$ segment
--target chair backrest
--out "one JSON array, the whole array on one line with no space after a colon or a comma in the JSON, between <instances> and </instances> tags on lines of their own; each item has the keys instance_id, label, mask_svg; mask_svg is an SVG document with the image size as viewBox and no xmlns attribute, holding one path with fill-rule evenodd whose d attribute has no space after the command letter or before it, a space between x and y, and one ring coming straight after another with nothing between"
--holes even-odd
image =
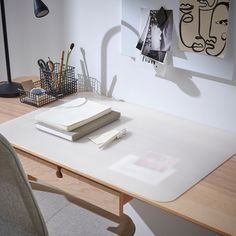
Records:
<instances>
[{"instance_id":1,"label":"chair backrest","mask_svg":"<svg viewBox=\"0 0 236 236\"><path fill-rule=\"evenodd\" d=\"M41 236L48 235L47 228L38 206L36 202L26 176L19 160L14 150L8 141L0 133L0 235L23 236L34 235Z\"/></svg>"}]
</instances>

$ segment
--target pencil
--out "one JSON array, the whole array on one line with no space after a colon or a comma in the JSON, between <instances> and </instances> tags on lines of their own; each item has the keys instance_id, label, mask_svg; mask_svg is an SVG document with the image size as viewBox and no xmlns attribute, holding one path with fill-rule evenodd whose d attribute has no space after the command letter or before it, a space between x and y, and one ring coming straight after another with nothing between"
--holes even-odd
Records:
<instances>
[{"instance_id":1,"label":"pencil","mask_svg":"<svg viewBox=\"0 0 236 236\"><path fill-rule=\"evenodd\" d=\"M58 76L58 80L57 83L58 81L57 86L59 86L60 88L61 82L61 77L63 68L64 56L64 49L61 54L61 58L59 70Z\"/></svg>"}]
</instances>

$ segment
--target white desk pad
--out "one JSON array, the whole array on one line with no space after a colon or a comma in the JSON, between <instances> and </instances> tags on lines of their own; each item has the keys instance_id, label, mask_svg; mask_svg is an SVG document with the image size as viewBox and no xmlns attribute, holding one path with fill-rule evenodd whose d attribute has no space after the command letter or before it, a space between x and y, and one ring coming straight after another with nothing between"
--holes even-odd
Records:
<instances>
[{"instance_id":1,"label":"white desk pad","mask_svg":"<svg viewBox=\"0 0 236 236\"><path fill-rule=\"evenodd\" d=\"M88 139L89 135L75 142L71 142L40 131L35 128L35 115L48 108L43 108L2 124L0 124L0 132L13 144L26 150L44 157L49 160L70 168L82 174L96 179L100 182L119 189L123 189L127 193L143 199L152 200L163 202L171 201L175 199L236 153L236 134L196 123L147 108L123 102L115 101L105 98L101 98L97 96L87 95L89 99L109 105L113 109L121 112L121 119L92 133L92 135L98 135L113 129L117 129L126 128L127 132L126 136L121 139L117 139L104 149L100 149L92 142Z\"/></svg>"}]
</instances>

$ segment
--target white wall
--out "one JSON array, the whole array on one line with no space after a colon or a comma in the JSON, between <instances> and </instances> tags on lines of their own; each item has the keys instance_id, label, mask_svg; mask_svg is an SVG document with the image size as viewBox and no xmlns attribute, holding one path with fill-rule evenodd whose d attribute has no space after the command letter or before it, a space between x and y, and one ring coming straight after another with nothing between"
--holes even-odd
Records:
<instances>
[{"instance_id":1,"label":"white wall","mask_svg":"<svg viewBox=\"0 0 236 236\"><path fill-rule=\"evenodd\" d=\"M8 39L10 58L11 70L12 78L26 75L39 74L37 60L40 58L47 59L49 55L52 59L60 57L60 52L65 43L64 30L64 20L63 22L64 15L63 8L64 0L52 0L45 2L51 10L50 14L43 18L38 19L34 16L33 5L33 0L5 0L5 5ZM1 41L0 50L1 55L0 70L1 73L0 80L5 80L7 79L5 67L5 57L3 45L2 30L1 27L0 37Z\"/></svg>"},{"instance_id":2,"label":"white wall","mask_svg":"<svg viewBox=\"0 0 236 236\"><path fill-rule=\"evenodd\" d=\"M37 59L41 58L45 59L49 56L55 61L59 60L61 50L69 47L70 43L74 42L75 46L71 58L71 64L77 67L77 71L81 72L80 64L81 56L80 47L84 48L90 75L102 81L104 91L109 89L113 79L118 78L112 95L118 98L147 106L153 107L162 111L228 130L236 131L236 48L234 44L236 37L236 17L234 13L236 9L236 1L231 1L230 19L228 49L226 57L221 63L233 63L232 77L230 81L215 75L215 66L220 67L221 61L210 58L206 68L206 74L193 71L187 71L170 67L166 77L162 78L158 77L152 65L132 59L126 56L122 56L120 52L121 38L120 30L121 10L121 0L65 0L44 0L50 9L50 15L41 19L34 19L31 0L6 0L6 8L12 72L13 77L25 75L38 74ZM137 201L133 201L126 208L127 213L134 219L137 227L137 235L212 235L212 233L176 217ZM6 79L5 69L2 37L1 39L0 51L1 55L0 67L0 80ZM208 57L204 56L196 63L189 53L186 58L197 68L201 66L198 62L204 60L204 66L208 61ZM173 45L173 55L180 58L183 54ZM179 24L176 19L179 12L175 12L175 24ZM173 6L175 11L178 0L175 0ZM222 66L222 70L226 70L227 66ZM214 70L214 77L210 72ZM229 70L224 72L229 75Z\"/></svg>"},{"instance_id":3,"label":"white wall","mask_svg":"<svg viewBox=\"0 0 236 236\"><path fill-rule=\"evenodd\" d=\"M81 56L78 47L82 47L85 49L90 75L102 81L104 89L108 90L113 78L117 76L117 82L114 89L113 96L136 103L156 108L165 112L173 114L224 129L236 131L236 95L235 58L236 52L234 44L236 38L235 31L236 17L233 13L236 9L235 1L231 1L230 20L228 40L228 47L225 59L220 59L201 55L185 54L177 49L177 36L174 37L173 51L174 59L181 63L181 60L189 66L193 65L191 70L183 70L176 68L169 67L167 76L163 78L158 77L153 66L133 59L126 56L122 56L120 52L121 38L120 30L121 10L121 1L113 0L104 0L99 2L91 0L84 1L72 0L68 0L65 6L66 16L66 25L69 26L66 33L68 43L73 40L77 46L77 50L74 55L73 62L79 68L79 56ZM175 28L178 29L178 1L163 1L169 3L174 9L174 14ZM198 73L202 67L206 73ZM225 72L227 79L222 78ZM210 75L214 72L214 76ZM133 0L134 3L138 1Z\"/></svg>"},{"instance_id":4,"label":"white wall","mask_svg":"<svg viewBox=\"0 0 236 236\"><path fill-rule=\"evenodd\" d=\"M36 19L33 15L33 2L28 0L10 0L5 1L8 30L10 56L13 78L24 75L38 74L37 59L50 57L55 61L59 61L61 49L67 50L71 42L75 42L75 48L72 57L72 63L81 73L80 62L81 58L80 47L85 49L88 66L90 75L102 81L104 91L109 89L113 79L118 78L113 92L113 96L129 101L156 108L165 112L173 114L214 126L230 130L236 131L236 105L235 101L236 95L235 61L236 50L234 45L236 31L235 29L236 17L233 13L236 9L235 1L231 1L230 19L227 54L224 60L200 55L197 57L192 54L184 54L176 48L176 40L174 40L173 49L174 60L178 59L178 64L185 57L183 62L196 67L190 71L169 67L166 77L162 78L158 77L152 65L121 55L120 51L121 40L120 27L121 13L121 0L104 0L100 1L90 0L83 1L79 0L49 0L44 2L50 7L50 14L44 18ZM1 54L0 69L1 74L0 80L6 80L3 46L1 42L0 50ZM178 1L171 1L174 12L175 29L177 29L178 19ZM221 78L223 73L232 75L231 80ZM196 72L198 68L204 67L206 74ZM220 77L215 76L219 70ZM209 75L215 71L214 76ZM133 0L134 4L138 0ZM170 1L163 1L169 3L170 6Z\"/></svg>"}]
</instances>

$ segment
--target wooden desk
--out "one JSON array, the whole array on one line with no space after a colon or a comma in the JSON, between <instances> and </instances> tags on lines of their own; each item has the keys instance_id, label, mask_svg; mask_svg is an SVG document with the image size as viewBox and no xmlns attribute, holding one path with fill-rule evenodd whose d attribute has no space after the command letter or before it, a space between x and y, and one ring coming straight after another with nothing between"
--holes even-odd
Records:
<instances>
[{"instance_id":1,"label":"wooden desk","mask_svg":"<svg viewBox=\"0 0 236 236\"><path fill-rule=\"evenodd\" d=\"M90 186L94 187L94 192L92 192L92 196L96 195L97 191L101 193L101 197L109 198L102 203L99 199L98 203L92 199L92 203L100 207L105 204L105 210L107 207L107 202L111 203L111 210L110 211L117 215L122 214L121 206L133 197L141 200L156 207L158 207L198 224L222 234L227 235L236 235L236 156L234 156L189 190L186 192L176 200L171 202L165 203L150 200L138 195L114 186L108 186L97 180L86 176L78 180L86 183ZM0 98L0 122L4 122L22 115L34 110L36 110L36 108L20 103L18 99ZM35 168L32 168L32 163L27 161L37 158L31 153L25 153L18 149L17 150L21 155L23 165L27 172L30 171L34 172ZM71 183L74 187L74 180L78 174L72 174L63 169L62 173L66 176L72 177L72 179L67 179L66 188L70 189ZM42 166L48 166L56 171L58 166L56 165L40 159ZM42 171L38 174L48 179L46 172ZM49 181L53 182L52 178L49 176ZM53 185L57 185L58 182L55 177L56 184ZM84 189L82 185L82 190L86 189L87 185ZM59 168L59 175L61 170ZM71 193L75 195L77 193Z\"/></svg>"}]
</instances>

